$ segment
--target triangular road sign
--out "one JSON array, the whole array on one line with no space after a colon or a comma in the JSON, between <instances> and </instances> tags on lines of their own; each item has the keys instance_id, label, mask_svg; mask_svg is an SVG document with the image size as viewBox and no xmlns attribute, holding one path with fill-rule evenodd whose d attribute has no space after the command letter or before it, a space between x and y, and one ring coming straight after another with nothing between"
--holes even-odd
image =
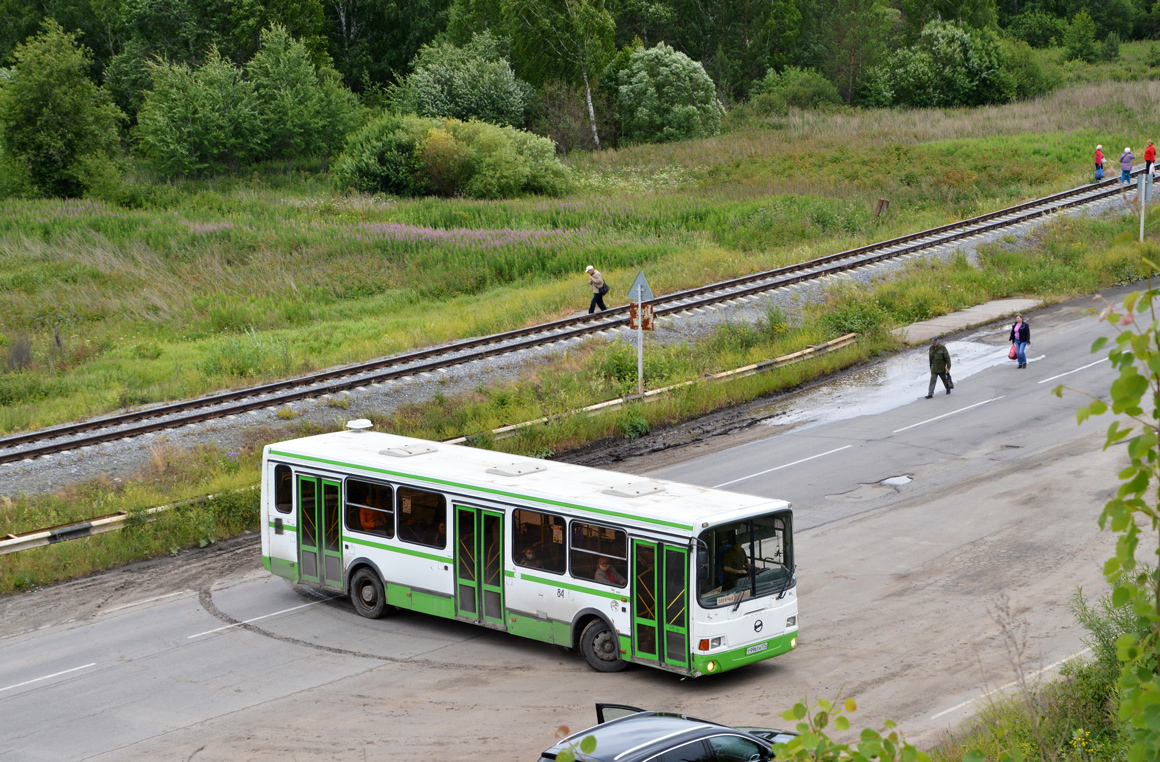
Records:
<instances>
[{"instance_id":1,"label":"triangular road sign","mask_svg":"<svg viewBox=\"0 0 1160 762\"><path fill-rule=\"evenodd\" d=\"M642 270L637 275L632 284L629 288L626 297L632 301L642 301L647 302L653 300L654 296Z\"/></svg>"}]
</instances>

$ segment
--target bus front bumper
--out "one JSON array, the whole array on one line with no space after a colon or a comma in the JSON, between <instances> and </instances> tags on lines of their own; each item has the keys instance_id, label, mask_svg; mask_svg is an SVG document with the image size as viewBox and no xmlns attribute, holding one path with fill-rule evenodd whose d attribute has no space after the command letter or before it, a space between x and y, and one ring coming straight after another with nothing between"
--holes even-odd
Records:
<instances>
[{"instance_id":1,"label":"bus front bumper","mask_svg":"<svg viewBox=\"0 0 1160 762\"><path fill-rule=\"evenodd\" d=\"M779 655L794 649L797 644L798 631L796 629L775 637L733 649L705 655L693 655L691 674L695 677L723 672Z\"/></svg>"}]
</instances>

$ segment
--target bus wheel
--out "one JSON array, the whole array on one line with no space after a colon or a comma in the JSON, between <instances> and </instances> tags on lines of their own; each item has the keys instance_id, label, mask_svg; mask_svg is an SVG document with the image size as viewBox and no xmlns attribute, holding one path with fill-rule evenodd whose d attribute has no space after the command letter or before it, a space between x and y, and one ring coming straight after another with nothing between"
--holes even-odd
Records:
<instances>
[{"instance_id":1,"label":"bus wheel","mask_svg":"<svg viewBox=\"0 0 1160 762\"><path fill-rule=\"evenodd\" d=\"M603 672L617 672L624 669L627 665L626 661L620 658L619 641L617 636L602 619L597 618L587 624L583 630L580 639L581 650L587 662L593 669Z\"/></svg>"},{"instance_id":2,"label":"bus wheel","mask_svg":"<svg viewBox=\"0 0 1160 762\"><path fill-rule=\"evenodd\" d=\"M384 586L376 573L368 567L363 567L353 576L350 587L350 597L355 609L361 616L372 619L380 618L386 613L387 609Z\"/></svg>"}]
</instances>

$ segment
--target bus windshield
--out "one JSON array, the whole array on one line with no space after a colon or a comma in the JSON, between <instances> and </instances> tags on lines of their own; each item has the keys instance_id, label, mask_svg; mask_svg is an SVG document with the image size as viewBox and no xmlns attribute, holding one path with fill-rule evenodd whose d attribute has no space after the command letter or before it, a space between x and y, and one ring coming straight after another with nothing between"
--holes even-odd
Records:
<instances>
[{"instance_id":1,"label":"bus windshield","mask_svg":"<svg viewBox=\"0 0 1160 762\"><path fill-rule=\"evenodd\" d=\"M697 592L700 605L707 608L736 604L745 599L780 593L794 585L789 513L778 513L746 519L708 529L701 533L697 553Z\"/></svg>"}]
</instances>

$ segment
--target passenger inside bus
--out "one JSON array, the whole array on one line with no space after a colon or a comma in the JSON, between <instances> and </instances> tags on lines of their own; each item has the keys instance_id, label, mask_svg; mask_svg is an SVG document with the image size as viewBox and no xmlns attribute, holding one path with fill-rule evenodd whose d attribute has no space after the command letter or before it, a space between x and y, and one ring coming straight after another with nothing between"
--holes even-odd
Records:
<instances>
[{"instance_id":1,"label":"passenger inside bus","mask_svg":"<svg viewBox=\"0 0 1160 762\"><path fill-rule=\"evenodd\" d=\"M624 586L626 581L624 575L613 566L610 559L604 556L600 556L598 560L594 580L601 583L618 586Z\"/></svg>"}]
</instances>

